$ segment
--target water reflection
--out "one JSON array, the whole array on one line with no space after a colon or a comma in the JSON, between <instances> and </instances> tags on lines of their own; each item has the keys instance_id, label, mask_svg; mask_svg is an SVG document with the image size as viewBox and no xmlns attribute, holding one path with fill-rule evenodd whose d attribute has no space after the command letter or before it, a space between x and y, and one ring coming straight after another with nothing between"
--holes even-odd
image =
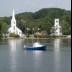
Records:
<instances>
[{"instance_id":1,"label":"water reflection","mask_svg":"<svg viewBox=\"0 0 72 72\"><path fill-rule=\"evenodd\" d=\"M8 41L10 48L10 61L11 67L10 67L12 71L13 71L17 72L15 71L17 68L17 60L18 54L17 56L18 51L17 53L18 49L18 47L21 45L22 41L25 41L21 39L15 40L17 39L10 39L12 40L8 40Z\"/></svg>"},{"instance_id":2,"label":"water reflection","mask_svg":"<svg viewBox=\"0 0 72 72\"><path fill-rule=\"evenodd\" d=\"M54 48L55 52L59 51L61 39L55 39L54 42Z\"/></svg>"},{"instance_id":3,"label":"water reflection","mask_svg":"<svg viewBox=\"0 0 72 72\"><path fill-rule=\"evenodd\" d=\"M10 47L11 51L17 51L15 50L19 48L18 47L22 45L22 42L23 44L25 40L23 39L17 39L19 40L15 39L10 39L12 40L8 40L8 43Z\"/></svg>"},{"instance_id":4,"label":"water reflection","mask_svg":"<svg viewBox=\"0 0 72 72\"><path fill-rule=\"evenodd\" d=\"M54 63L55 67L55 72L60 72L60 43L61 39L55 39L54 42L54 61L55 59Z\"/></svg>"},{"instance_id":5,"label":"water reflection","mask_svg":"<svg viewBox=\"0 0 72 72\"><path fill-rule=\"evenodd\" d=\"M33 52L35 60L38 60L40 57L42 53L42 51L40 50L35 50L37 51L34 50Z\"/></svg>"},{"instance_id":6,"label":"water reflection","mask_svg":"<svg viewBox=\"0 0 72 72\"><path fill-rule=\"evenodd\" d=\"M37 51L33 51L34 62L33 63L34 69L37 69L41 67L40 61L41 63L42 61L41 60L43 51L39 50L35 50Z\"/></svg>"}]
</instances>

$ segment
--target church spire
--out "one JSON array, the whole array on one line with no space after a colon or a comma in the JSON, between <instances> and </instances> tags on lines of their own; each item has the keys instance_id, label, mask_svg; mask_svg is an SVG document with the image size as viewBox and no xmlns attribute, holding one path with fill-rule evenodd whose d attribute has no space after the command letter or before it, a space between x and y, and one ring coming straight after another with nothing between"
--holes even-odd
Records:
<instances>
[{"instance_id":1,"label":"church spire","mask_svg":"<svg viewBox=\"0 0 72 72\"><path fill-rule=\"evenodd\" d=\"M14 9L13 7L13 11L12 20L15 20Z\"/></svg>"}]
</instances>

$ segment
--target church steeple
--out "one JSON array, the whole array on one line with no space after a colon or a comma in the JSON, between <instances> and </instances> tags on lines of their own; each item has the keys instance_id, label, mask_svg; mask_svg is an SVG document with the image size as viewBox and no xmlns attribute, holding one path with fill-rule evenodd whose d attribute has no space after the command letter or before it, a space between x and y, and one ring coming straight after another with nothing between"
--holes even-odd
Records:
<instances>
[{"instance_id":1,"label":"church steeple","mask_svg":"<svg viewBox=\"0 0 72 72\"><path fill-rule=\"evenodd\" d=\"M14 9L13 8L13 13L11 21L11 26L15 26L16 28L16 21L14 13Z\"/></svg>"},{"instance_id":2,"label":"church steeple","mask_svg":"<svg viewBox=\"0 0 72 72\"><path fill-rule=\"evenodd\" d=\"M12 20L15 20L14 9L13 7L13 11Z\"/></svg>"}]
</instances>

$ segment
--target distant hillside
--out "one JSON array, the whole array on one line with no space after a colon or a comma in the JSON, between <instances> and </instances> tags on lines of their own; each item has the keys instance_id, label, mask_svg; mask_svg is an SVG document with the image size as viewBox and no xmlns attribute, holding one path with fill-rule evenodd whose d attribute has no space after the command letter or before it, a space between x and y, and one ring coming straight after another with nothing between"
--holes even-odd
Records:
<instances>
[{"instance_id":1,"label":"distant hillside","mask_svg":"<svg viewBox=\"0 0 72 72\"><path fill-rule=\"evenodd\" d=\"M44 8L34 13L30 12L26 12L17 14L15 15L17 22L17 26L25 33L26 33L26 29L28 26L31 30L30 29L29 33L33 32L31 31L33 26L35 28L39 27L41 30L39 31L46 30L48 34L50 34L50 30L51 28L54 24L54 19L56 18L60 19L60 24L62 27L63 34L66 34L64 35L69 34L72 32L70 30L71 30L71 11L68 10L68 11L64 9L56 8ZM0 18L0 30L1 32L1 27L3 22L5 22L9 25L10 25L11 17L12 16L8 17L4 17ZM70 29L69 31L69 27Z\"/></svg>"}]
</instances>

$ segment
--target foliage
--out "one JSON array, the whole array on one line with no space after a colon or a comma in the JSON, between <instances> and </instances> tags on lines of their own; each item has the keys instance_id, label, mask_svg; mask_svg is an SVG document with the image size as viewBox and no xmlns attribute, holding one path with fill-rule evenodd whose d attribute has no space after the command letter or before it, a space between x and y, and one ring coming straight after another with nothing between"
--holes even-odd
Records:
<instances>
[{"instance_id":1,"label":"foliage","mask_svg":"<svg viewBox=\"0 0 72 72\"><path fill-rule=\"evenodd\" d=\"M1 33L6 34L8 30L7 22L6 24L5 22L2 24Z\"/></svg>"},{"instance_id":2,"label":"foliage","mask_svg":"<svg viewBox=\"0 0 72 72\"><path fill-rule=\"evenodd\" d=\"M42 37L41 35L41 38L45 38L44 34Z\"/></svg>"},{"instance_id":3,"label":"foliage","mask_svg":"<svg viewBox=\"0 0 72 72\"><path fill-rule=\"evenodd\" d=\"M67 22L64 20L61 21L61 25L62 29L61 27L63 34L63 35L67 35L71 34L71 27L68 22Z\"/></svg>"},{"instance_id":4,"label":"foliage","mask_svg":"<svg viewBox=\"0 0 72 72\"><path fill-rule=\"evenodd\" d=\"M44 35L45 38L48 38L48 35Z\"/></svg>"},{"instance_id":5,"label":"foliage","mask_svg":"<svg viewBox=\"0 0 72 72\"><path fill-rule=\"evenodd\" d=\"M9 36L11 37L13 37L17 34L13 33L10 33Z\"/></svg>"},{"instance_id":6,"label":"foliage","mask_svg":"<svg viewBox=\"0 0 72 72\"><path fill-rule=\"evenodd\" d=\"M19 38L19 35L17 34L13 37L18 38Z\"/></svg>"},{"instance_id":7,"label":"foliage","mask_svg":"<svg viewBox=\"0 0 72 72\"><path fill-rule=\"evenodd\" d=\"M31 12L27 12L16 14L16 17L15 15L17 22L17 27L22 30L23 33L27 33L27 27L31 29L28 31L28 34L32 34L32 28L36 28L34 29L40 28L40 31L44 30L47 31L47 34L50 35L50 30L53 25L54 27L54 19L58 18L60 21L59 21L62 28L61 28L64 35L71 34L71 11L63 9L57 8L44 8L40 10L33 13ZM9 17L1 17L0 20L0 33L3 31L1 31L3 23L6 22L8 26L9 24L10 26L10 21L12 17L11 16ZM37 30L34 31L37 32Z\"/></svg>"},{"instance_id":8,"label":"foliage","mask_svg":"<svg viewBox=\"0 0 72 72\"><path fill-rule=\"evenodd\" d=\"M19 38L19 35L14 33L10 33L10 35L8 36L12 37Z\"/></svg>"},{"instance_id":9,"label":"foliage","mask_svg":"<svg viewBox=\"0 0 72 72\"><path fill-rule=\"evenodd\" d=\"M3 36L4 35L0 34L0 38L3 38Z\"/></svg>"},{"instance_id":10,"label":"foliage","mask_svg":"<svg viewBox=\"0 0 72 72\"><path fill-rule=\"evenodd\" d=\"M37 38L37 35L35 33L34 37Z\"/></svg>"},{"instance_id":11,"label":"foliage","mask_svg":"<svg viewBox=\"0 0 72 72\"><path fill-rule=\"evenodd\" d=\"M4 37L7 38L7 36Z\"/></svg>"},{"instance_id":12,"label":"foliage","mask_svg":"<svg viewBox=\"0 0 72 72\"><path fill-rule=\"evenodd\" d=\"M31 36L28 35L25 37L29 38Z\"/></svg>"},{"instance_id":13,"label":"foliage","mask_svg":"<svg viewBox=\"0 0 72 72\"><path fill-rule=\"evenodd\" d=\"M38 38L41 38L41 35L38 35Z\"/></svg>"}]
</instances>

